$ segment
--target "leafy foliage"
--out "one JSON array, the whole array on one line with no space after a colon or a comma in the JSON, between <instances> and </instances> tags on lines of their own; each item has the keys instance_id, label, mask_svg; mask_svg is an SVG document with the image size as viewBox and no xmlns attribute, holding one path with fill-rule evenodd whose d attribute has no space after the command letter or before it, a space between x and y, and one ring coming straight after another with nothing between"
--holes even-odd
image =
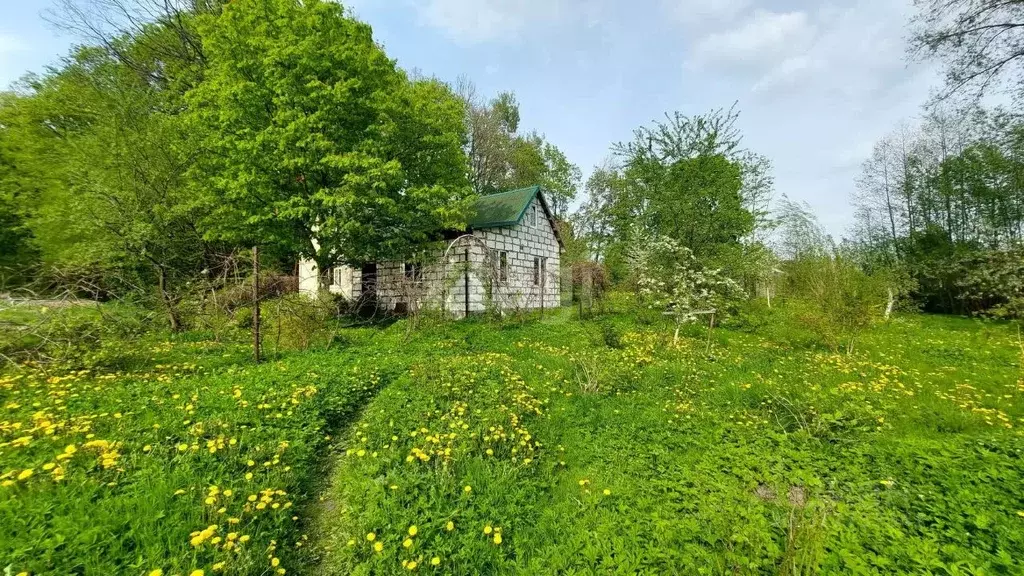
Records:
<instances>
[{"instance_id":1,"label":"leafy foliage","mask_svg":"<svg viewBox=\"0 0 1024 576\"><path fill-rule=\"evenodd\" d=\"M1011 301L1020 280L1009 267L997 272L987 264L1011 260L1024 238L1024 196L1021 185L1023 159L1020 121L1006 112L976 109L969 113L956 114L934 113L916 130L904 126L877 144L872 158L865 163L856 199L858 222L856 233L857 248L867 260L892 268L899 267L910 273L917 285L913 297L925 311L982 314ZM978 266L993 280L999 278L1001 286L988 282L984 297L970 287L978 280L969 278Z\"/></svg>"},{"instance_id":2,"label":"leafy foliage","mask_svg":"<svg viewBox=\"0 0 1024 576\"><path fill-rule=\"evenodd\" d=\"M504 91L489 101L482 100L471 82L461 79L457 89L466 107L466 128L468 139L466 149L471 171L470 178L475 192L481 196L506 190L538 185L544 189L554 214L559 219L566 218L570 202L576 197L582 176L578 167L571 163L560 149L536 132L521 132L519 105L513 93Z\"/></svg>"},{"instance_id":3,"label":"leafy foliage","mask_svg":"<svg viewBox=\"0 0 1024 576\"><path fill-rule=\"evenodd\" d=\"M720 270L706 268L700 265L692 252L671 238L658 237L642 243L637 242L632 250L630 262L640 304L673 317L676 328L674 341L678 339L679 329L684 324L696 322L700 317L709 317L709 326L714 324L715 316L724 317L729 311L729 305L745 296L739 285L733 280L721 274Z\"/></svg>"},{"instance_id":4,"label":"leafy foliage","mask_svg":"<svg viewBox=\"0 0 1024 576\"><path fill-rule=\"evenodd\" d=\"M269 244L314 259L322 270L341 260L354 264L403 256L438 230L462 227L469 193L465 161L461 152L462 108L443 84L429 80L410 82L373 40L369 26L347 17L337 3L316 1L299 4L288 0L248 0L227 4L220 15L204 17L199 27L209 62L204 81L188 93L189 121L200 153L196 174L211 193L204 197L206 235L244 244Z\"/></svg>"}]
</instances>

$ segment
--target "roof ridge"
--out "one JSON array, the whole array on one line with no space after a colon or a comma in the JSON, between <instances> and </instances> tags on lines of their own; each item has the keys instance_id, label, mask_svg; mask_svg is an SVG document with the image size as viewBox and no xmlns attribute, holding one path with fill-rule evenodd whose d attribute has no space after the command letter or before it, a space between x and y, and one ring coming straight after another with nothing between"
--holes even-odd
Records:
<instances>
[{"instance_id":1,"label":"roof ridge","mask_svg":"<svg viewBox=\"0 0 1024 576\"><path fill-rule=\"evenodd\" d=\"M530 190L539 189L542 187L536 184L535 185L527 186L519 188L507 190L502 191L489 194L480 195L479 198L483 198L502 195L516 193L525 191Z\"/></svg>"}]
</instances>

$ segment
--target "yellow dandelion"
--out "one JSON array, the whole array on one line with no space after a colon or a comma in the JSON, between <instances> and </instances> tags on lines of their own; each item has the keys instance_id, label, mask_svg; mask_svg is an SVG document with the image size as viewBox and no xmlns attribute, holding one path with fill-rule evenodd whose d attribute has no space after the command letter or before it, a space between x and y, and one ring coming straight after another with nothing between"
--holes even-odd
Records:
<instances>
[{"instance_id":1,"label":"yellow dandelion","mask_svg":"<svg viewBox=\"0 0 1024 576\"><path fill-rule=\"evenodd\" d=\"M148 576L163 576L163 570L158 568L153 570L148 573Z\"/></svg>"},{"instance_id":2,"label":"yellow dandelion","mask_svg":"<svg viewBox=\"0 0 1024 576\"><path fill-rule=\"evenodd\" d=\"M445 528L446 528L447 531L451 531L454 530L455 527L453 521L448 521Z\"/></svg>"},{"instance_id":3,"label":"yellow dandelion","mask_svg":"<svg viewBox=\"0 0 1024 576\"><path fill-rule=\"evenodd\" d=\"M436 566L440 565L441 561L442 560L438 557L436 556L431 559L431 565Z\"/></svg>"},{"instance_id":4,"label":"yellow dandelion","mask_svg":"<svg viewBox=\"0 0 1024 576\"><path fill-rule=\"evenodd\" d=\"M493 539L494 544L499 546L502 542L502 537L500 533L495 533Z\"/></svg>"},{"instance_id":5,"label":"yellow dandelion","mask_svg":"<svg viewBox=\"0 0 1024 576\"><path fill-rule=\"evenodd\" d=\"M376 534L372 532L371 532L366 535L366 540L373 542L376 538Z\"/></svg>"},{"instance_id":6,"label":"yellow dandelion","mask_svg":"<svg viewBox=\"0 0 1024 576\"><path fill-rule=\"evenodd\" d=\"M407 569L411 571L414 570L417 566L417 562L415 561L410 561L407 566Z\"/></svg>"},{"instance_id":7,"label":"yellow dandelion","mask_svg":"<svg viewBox=\"0 0 1024 576\"><path fill-rule=\"evenodd\" d=\"M272 557L271 560L271 566L276 567L280 565L280 559L276 557Z\"/></svg>"},{"instance_id":8,"label":"yellow dandelion","mask_svg":"<svg viewBox=\"0 0 1024 576\"><path fill-rule=\"evenodd\" d=\"M468 494L469 493L472 491L472 487L470 485L466 485L465 487L464 485L463 491Z\"/></svg>"},{"instance_id":9,"label":"yellow dandelion","mask_svg":"<svg viewBox=\"0 0 1024 576\"><path fill-rule=\"evenodd\" d=\"M24 470L18 474L17 478L19 481L28 479L28 478L32 476L34 472L33 469L26 469Z\"/></svg>"},{"instance_id":10,"label":"yellow dandelion","mask_svg":"<svg viewBox=\"0 0 1024 576\"><path fill-rule=\"evenodd\" d=\"M408 538L403 541L403 547L408 548L410 548L413 544L413 543L412 539Z\"/></svg>"},{"instance_id":11,"label":"yellow dandelion","mask_svg":"<svg viewBox=\"0 0 1024 576\"><path fill-rule=\"evenodd\" d=\"M383 543L381 542L376 542L373 546L374 551L379 553L382 552L383 548Z\"/></svg>"},{"instance_id":12,"label":"yellow dandelion","mask_svg":"<svg viewBox=\"0 0 1024 576\"><path fill-rule=\"evenodd\" d=\"M205 574L204 570L199 569L192 571L189 576L205 576Z\"/></svg>"},{"instance_id":13,"label":"yellow dandelion","mask_svg":"<svg viewBox=\"0 0 1024 576\"><path fill-rule=\"evenodd\" d=\"M418 531L417 526L413 525L409 527L408 532L409 536L414 536L416 535Z\"/></svg>"}]
</instances>

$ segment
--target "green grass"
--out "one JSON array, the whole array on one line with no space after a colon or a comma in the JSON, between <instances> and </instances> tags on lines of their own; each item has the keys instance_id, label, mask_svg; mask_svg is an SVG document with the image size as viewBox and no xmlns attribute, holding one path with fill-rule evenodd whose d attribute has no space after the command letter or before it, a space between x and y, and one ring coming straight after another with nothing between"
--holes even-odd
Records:
<instances>
[{"instance_id":1,"label":"green grass","mask_svg":"<svg viewBox=\"0 0 1024 576\"><path fill-rule=\"evenodd\" d=\"M1020 573L1024 543L1022 439L1018 429L1024 412L1015 334L1008 326L947 318L903 317L870 333L852 357L778 343L803 337L785 324L770 327L774 338L720 330L710 357L698 331L675 350L666 327L638 325L625 316L598 323L539 323L519 329L451 328L420 337L434 340L442 353L426 359L374 398L345 440L319 530L328 548L324 573L383 574L417 571L451 574L509 573L752 574ZM596 391L586 392L576 376L581 365L597 373ZM407 459L414 449L427 453L431 460ZM412 525L418 528L409 548L402 546ZM501 545L493 542L495 527L501 527Z\"/></svg>"},{"instance_id":2,"label":"green grass","mask_svg":"<svg viewBox=\"0 0 1024 576\"><path fill-rule=\"evenodd\" d=\"M474 321L428 326L407 337L404 322L385 329L345 329L337 349L286 354L261 366L249 365L245 343L212 342L200 334L106 342L85 373L27 367L0 373L0 526L0 563L12 573L162 573L288 574L513 574L1020 574L1024 545L1024 401L1017 333L1008 325L945 317L900 317L867 333L852 356L830 354L781 314L756 322L757 330L720 329L708 354L702 332L694 329L674 348L669 327L619 314L581 323L564 310L522 325Z\"/></svg>"}]
</instances>

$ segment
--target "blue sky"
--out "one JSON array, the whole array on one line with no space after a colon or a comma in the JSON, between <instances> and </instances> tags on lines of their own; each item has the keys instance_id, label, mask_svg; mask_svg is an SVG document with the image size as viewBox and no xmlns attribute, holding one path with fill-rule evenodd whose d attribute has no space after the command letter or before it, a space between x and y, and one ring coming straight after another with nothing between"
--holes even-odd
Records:
<instances>
[{"instance_id":1,"label":"blue sky","mask_svg":"<svg viewBox=\"0 0 1024 576\"><path fill-rule=\"evenodd\" d=\"M850 197L859 168L875 141L894 128L898 122L915 118L939 78L932 67L907 64L905 54L906 23L912 11L908 0L785 1L749 0L357 0L346 3L357 16L373 25L376 37L403 67L451 81L463 74L475 82L483 96L513 89L520 103L523 128L542 132L587 174L607 157L611 143L629 138L633 129L676 109L690 115L737 103L746 146L773 159L777 194L808 202L832 234L842 236L851 222ZM53 0L0 0L0 85L7 85L28 71L39 71L65 53L74 39L56 32L41 16Z\"/></svg>"}]
</instances>

